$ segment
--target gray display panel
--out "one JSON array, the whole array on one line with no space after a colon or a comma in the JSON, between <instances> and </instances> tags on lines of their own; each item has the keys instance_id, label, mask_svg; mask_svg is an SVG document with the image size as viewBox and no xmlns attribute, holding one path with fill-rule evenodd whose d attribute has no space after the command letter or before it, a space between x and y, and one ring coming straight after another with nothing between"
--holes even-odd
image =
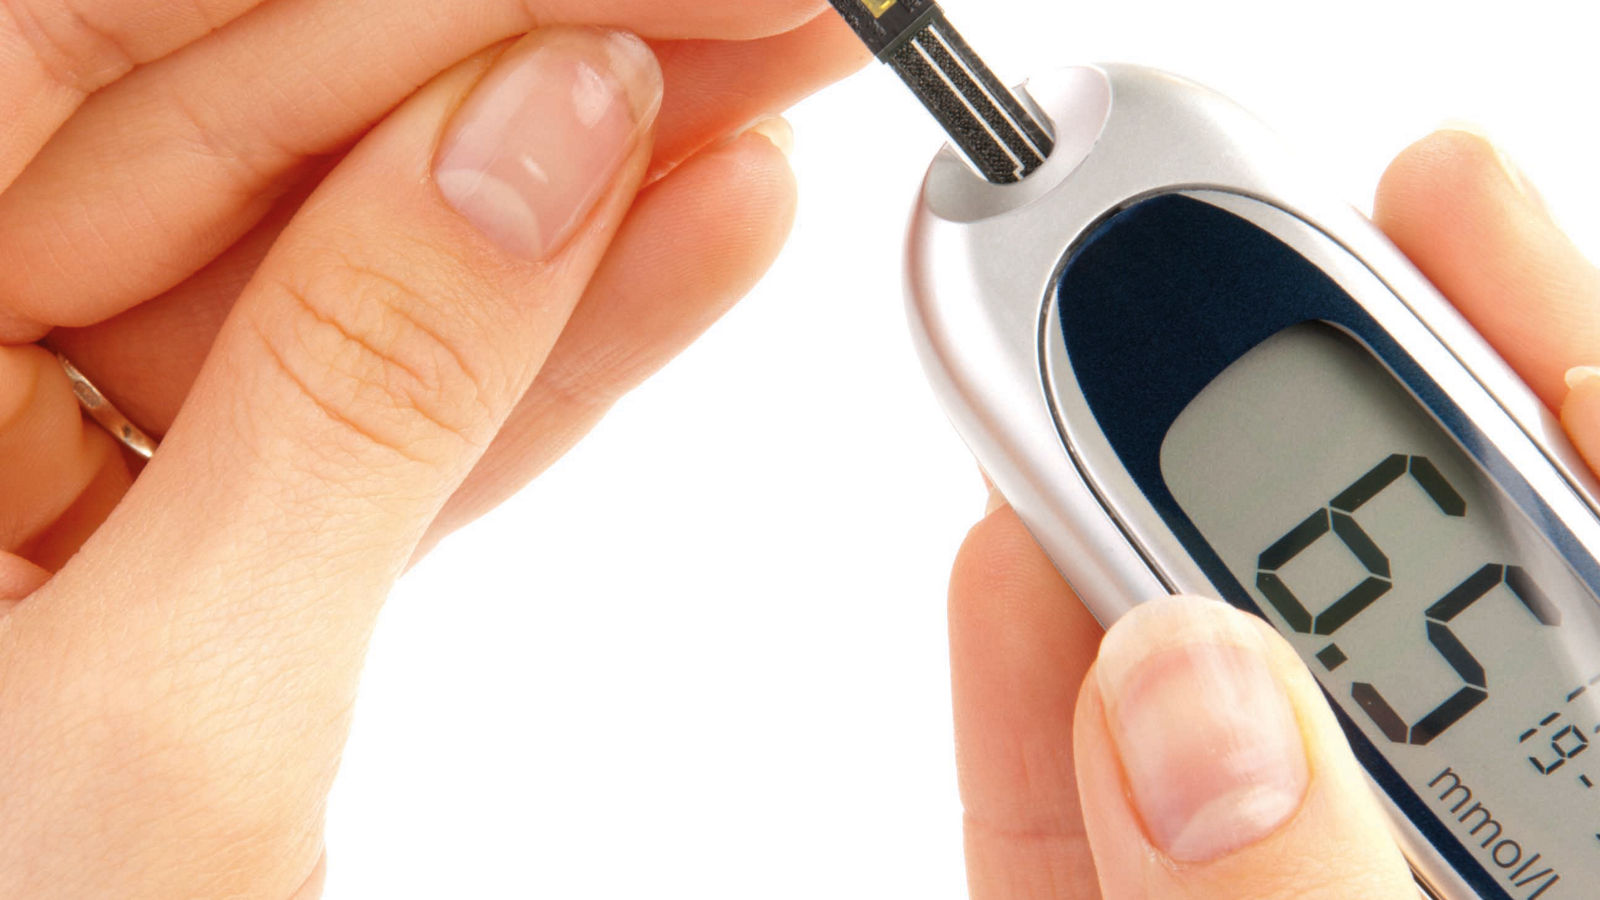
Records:
<instances>
[{"instance_id":1,"label":"gray display panel","mask_svg":"<svg viewBox=\"0 0 1600 900\"><path fill-rule=\"evenodd\" d=\"M1220 558L1311 668L1320 683L1448 828L1516 898L1581 896L1589 888L1561 873L1584 871L1600 851L1600 749L1600 617L1593 596L1545 537L1414 397L1363 345L1327 324L1304 324L1279 332L1223 372L1181 413L1162 444L1161 471L1176 500Z\"/></svg>"}]
</instances>

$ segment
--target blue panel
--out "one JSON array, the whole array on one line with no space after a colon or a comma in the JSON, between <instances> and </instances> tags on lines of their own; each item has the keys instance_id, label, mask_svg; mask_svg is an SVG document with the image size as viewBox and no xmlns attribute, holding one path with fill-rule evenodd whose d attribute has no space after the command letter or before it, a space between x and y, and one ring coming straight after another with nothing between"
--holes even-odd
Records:
<instances>
[{"instance_id":1,"label":"blue panel","mask_svg":"<svg viewBox=\"0 0 1600 900\"><path fill-rule=\"evenodd\" d=\"M1126 470L1221 594L1239 608L1266 617L1179 506L1167 486L1159 463L1163 439L1182 411L1217 376L1265 340L1290 326L1313 321L1332 323L1359 339L1407 386L1552 541L1594 591L1600 584L1600 568L1500 453L1383 328L1331 278L1284 243L1247 220L1199 200L1174 194L1144 201L1108 219L1075 251L1062 276L1058 300L1067 353L1090 409ZM1439 852L1482 897L1511 899L1505 890L1456 839L1330 695L1333 708L1361 763Z\"/></svg>"}]
</instances>

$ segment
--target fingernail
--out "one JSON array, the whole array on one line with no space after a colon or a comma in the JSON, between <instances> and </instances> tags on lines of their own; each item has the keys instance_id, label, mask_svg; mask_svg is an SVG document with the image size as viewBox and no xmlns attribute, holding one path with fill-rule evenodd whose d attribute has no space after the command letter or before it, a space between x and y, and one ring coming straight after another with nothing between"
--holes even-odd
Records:
<instances>
[{"instance_id":1,"label":"fingernail","mask_svg":"<svg viewBox=\"0 0 1600 900\"><path fill-rule=\"evenodd\" d=\"M536 32L510 48L478 85L448 125L434 167L434 179L447 202L497 245L522 258L539 261L555 256L604 195L644 131L652 125L662 97L662 77L653 53L643 41L629 33L596 29L552 28Z\"/></svg>"},{"instance_id":2,"label":"fingernail","mask_svg":"<svg viewBox=\"0 0 1600 900\"><path fill-rule=\"evenodd\" d=\"M1507 180L1519 194L1541 212L1547 212L1548 208L1543 195L1533 184L1522 169L1501 146L1498 142L1493 139L1482 126L1461 120L1449 120L1441 125L1439 130L1460 132L1475 137L1491 149Z\"/></svg>"},{"instance_id":3,"label":"fingernail","mask_svg":"<svg viewBox=\"0 0 1600 900\"><path fill-rule=\"evenodd\" d=\"M1570 390L1576 390L1581 385L1600 378L1600 368L1585 366L1571 368L1564 377Z\"/></svg>"},{"instance_id":4,"label":"fingernail","mask_svg":"<svg viewBox=\"0 0 1600 900\"><path fill-rule=\"evenodd\" d=\"M1267 662L1265 638L1242 615L1217 601L1170 597L1138 607L1107 633L1096 668L1110 729L1140 817L1152 842L1175 861L1200 862L1217 859L1271 835L1298 810L1309 781L1306 753L1293 707Z\"/></svg>"},{"instance_id":5,"label":"fingernail","mask_svg":"<svg viewBox=\"0 0 1600 900\"><path fill-rule=\"evenodd\" d=\"M795 144L795 137L792 125L782 116L773 116L760 119L745 130L744 134L759 135L766 138L786 156L793 156Z\"/></svg>"}]
</instances>

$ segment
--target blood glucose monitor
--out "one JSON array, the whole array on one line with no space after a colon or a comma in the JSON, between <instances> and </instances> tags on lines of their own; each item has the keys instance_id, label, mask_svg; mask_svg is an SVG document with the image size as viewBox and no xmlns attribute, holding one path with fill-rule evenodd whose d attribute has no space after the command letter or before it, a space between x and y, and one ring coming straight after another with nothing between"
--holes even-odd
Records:
<instances>
[{"instance_id":1,"label":"blood glucose monitor","mask_svg":"<svg viewBox=\"0 0 1600 900\"><path fill-rule=\"evenodd\" d=\"M1071 68L1033 81L1018 99L1055 133L1048 159L1015 183L993 183L950 148L931 165L910 236L909 272L913 329L931 377L962 436L1084 602L1107 625L1136 603L1168 593L1217 595L1275 625L1314 672L1390 814L1422 887L1436 897L1532 900L1591 896L1600 852L1600 690L1600 529L1593 482L1545 407L1407 260L1362 215L1338 202L1252 118L1221 97L1176 77L1137 67Z\"/></svg>"}]
</instances>

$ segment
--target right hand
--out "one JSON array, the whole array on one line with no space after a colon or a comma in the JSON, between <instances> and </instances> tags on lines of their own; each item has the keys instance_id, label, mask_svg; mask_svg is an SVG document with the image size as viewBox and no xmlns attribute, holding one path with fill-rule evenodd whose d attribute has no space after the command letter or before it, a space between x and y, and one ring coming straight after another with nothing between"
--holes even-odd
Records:
<instances>
[{"instance_id":1,"label":"right hand","mask_svg":"<svg viewBox=\"0 0 1600 900\"><path fill-rule=\"evenodd\" d=\"M970 889L974 899L1041 898L1128 900L1416 900L1419 892L1319 687L1289 645L1267 623L1215 601L1151 597L1104 634L1003 499L997 496L960 551L949 597L957 740ZM1600 364L1600 275L1551 220L1537 194L1493 146L1472 133L1439 132L1407 150L1390 169L1379 190L1375 221L1460 309L1562 420L1592 469L1600 471L1600 374L1579 368Z\"/></svg>"}]
</instances>

